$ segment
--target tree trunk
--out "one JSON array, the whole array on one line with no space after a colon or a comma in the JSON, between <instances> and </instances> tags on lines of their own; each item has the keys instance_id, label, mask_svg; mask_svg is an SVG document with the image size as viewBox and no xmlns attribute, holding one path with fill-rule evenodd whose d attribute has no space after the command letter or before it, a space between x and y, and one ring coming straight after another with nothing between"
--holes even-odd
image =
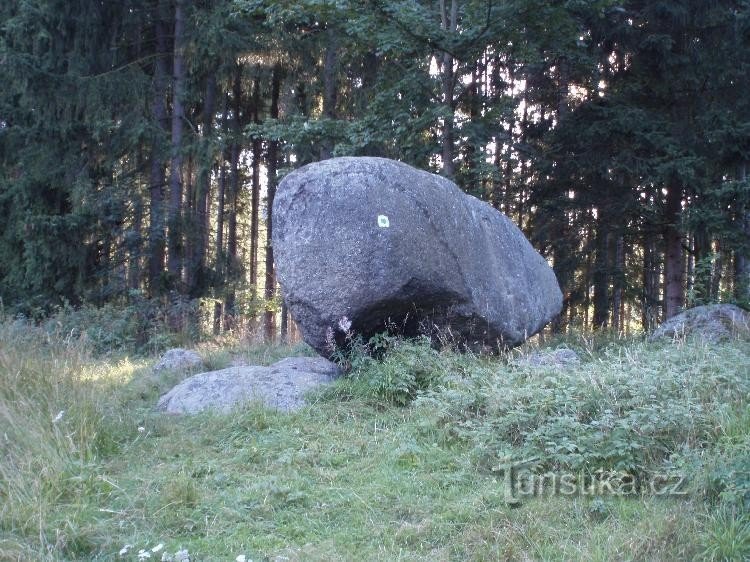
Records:
<instances>
[{"instance_id":1,"label":"tree trunk","mask_svg":"<svg viewBox=\"0 0 750 562\"><path fill-rule=\"evenodd\" d=\"M213 154L208 158L203 157L196 186L196 192L194 212L194 226L195 232L192 236L193 248L191 263L191 281L190 292L192 297L198 297L205 290L206 280L206 255L209 243L208 226L208 204L211 185L211 171L213 167ZM206 79L206 88L203 111L203 134L204 140L209 141L212 137L213 124L216 101L217 85L215 76L212 72ZM208 142L204 142L203 146L208 147Z\"/></svg>"},{"instance_id":2,"label":"tree trunk","mask_svg":"<svg viewBox=\"0 0 750 562\"><path fill-rule=\"evenodd\" d=\"M715 249L715 257L711 273L710 285L710 289L708 297L708 302L718 302L720 293L721 283L724 271L724 263L722 246L719 240L714 241Z\"/></svg>"},{"instance_id":3,"label":"tree trunk","mask_svg":"<svg viewBox=\"0 0 750 562\"><path fill-rule=\"evenodd\" d=\"M516 151L518 155L518 163L516 167L520 166L520 173L517 182L518 188L516 193L509 197L514 200L517 219L517 223L523 232L524 229L524 221L526 216L525 207L525 187L528 177L529 159ZM522 116L520 122L520 133L518 136L520 144L525 147L528 139L529 123L529 99L528 88L524 88L522 95L523 105ZM516 174L513 168L509 168L509 177ZM512 193L511 189L508 193Z\"/></svg>"},{"instance_id":4,"label":"tree trunk","mask_svg":"<svg viewBox=\"0 0 750 562\"><path fill-rule=\"evenodd\" d=\"M380 56L374 48L364 53L362 61L362 85L357 105L357 111L359 115L365 115L369 110L377 94L377 82L380 66ZM362 148L362 154L366 156L384 156L384 148L380 142L370 142Z\"/></svg>"},{"instance_id":5,"label":"tree trunk","mask_svg":"<svg viewBox=\"0 0 750 562\"><path fill-rule=\"evenodd\" d=\"M584 312L583 317L583 325L584 331L588 331L590 329L591 313L591 283L592 261L591 252L587 252L587 255L583 277L584 288L583 301Z\"/></svg>"},{"instance_id":6,"label":"tree trunk","mask_svg":"<svg viewBox=\"0 0 750 562\"><path fill-rule=\"evenodd\" d=\"M190 222L181 223L180 233L182 242L181 262L181 269L185 288L189 294L191 288L194 280L194 272L192 266L192 257L195 245L195 226L192 219L196 207L195 196L195 186L193 181L194 163L194 154L188 153L185 165L185 172L183 176L183 185L182 220Z\"/></svg>"},{"instance_id":7,"label":"tree trunk","mask_svg":"<svg viewBox=\"0 0 750 562\"><path fill-rule=\"evenodd\" d=\"M480 162L486 158L484 143L477 135L471 135L465 145L466 181L465 185L475 190L482 188L482 193L489 194L491 191L491 186L485 190L482 184L482 174L477 171ZM469 110L469 119L471 123L477 123L481 117L481 100L480 96L481 82L480 62L478 60L472 68L471 81L467 88L467 99L466 104Z\"/></svg>"},{"instance_id":8,"label":"tree trunk","mask_svg":"<svg viewBox=\"0 0 750 562\"><path fill-rule=\"evenodd\" d=\"M167 35L163 18L163 2L159 0L155 16L155 30L156 52L153 71L153 97L151 105L151 111L158 128L152 140L150 160L149 193L150 204L149 223L148 276L149 293L152 297L161 291L161 277L164 269L165 249L164 212L164 192L165 176L164 163L162 157L162 134L166 129L167 125L166 94L166 77Z\"/></svg>"},{"instance_id":9,"label":"tree trunk","mask_svg":"<svg viewBox=\"0 0 750 562\"><path fill-rule=\"evenodd\" d=\"M258 276L259 218L260 182L260 170L262 154L262 140L257 137L252 139L252 171L251 216L250 251L250 282L254 296L259 293L258 289ZM253 120L256 124L260 123L259 112L260 114L260 78L256 76L253 90L252 103Z\"/></svg>"},{"instance_id":10,"label":"tree trunk","mask_svg":"<svg viewBox=\"0 0 750 562\"><path fill-rule=\"evenodd\" d=\"M700 226L693 231L692 240L692 258L688 263L688 276L692 274L692 280L688 277L688 282L692 281L690 292L692 299L691 305L702 304L708 302L710 291L710 271L707 267L707 261L711 259L711 247L709 238L705 227Z\"/></svg>"},{"instance_id":11,"label":"tree trunk","mask_svg":"<svg viewBox=\"0 0 750 562\"><path fill-rule=\"evenodd\" d=\"M268 175L268 191L266 223L267 227L265 277L265 297L267 304L265 315L265 339L269 342L274 341L276 333L275 314L273 307L269 305L275 297L276 281L274 266L272 239L273 228L272 219L272 210L277 184L278 150L278 141L270 140L268 147L267 163ZM282 76L282 69L278 63L273 67L270 115L271 119L279 119L279 99Z\"/></svg>"},{"instance_id":12,"label":"tree trunk","mask_svg":"<svg viewBox=\"0 0 750 562\"><path fill-rule=\"evenodd\" d=\"M125 243L128 251L127 274L127 288L131 290L136 290L140 288L142 277L141 273L142 269L143 238L142 233L143 227L144 203L140 187L140 182L136 182L136 190L133 194L133 215L130 230L126 238ZM136 169L140 169L141 164L143 160L142 147L139 147L136 153Z\"/></svg>"},{"instance_id":13,"label":"tree trunk","mask_svg":"<svg viewBox=\"0 0 750 562\"><path fill-rule=\"evenodd\" d=\"M629 338L631 333L632 317L632 307L630 302L623 301L623 307L624 311L623 315L624 321L624 334L625 338Z\"/></svg>"},{"instance_id":14,"label":"tree trunk","mask_svg":"<svg viewBox=\"0 0 750 562\"><path fill-rule=\"evenodd\" d=\"M594 284L594 310L593 319L594 329L604 328L608 325L609 315L609 254L608 250L609 230L609 220L600 214L597 221L597 228L595 241L596 251L595 256L593 280Z\"/></svg>"},{"instance_id":15,"label":"tree trunk","mask_svg":"<svg viewBox=\"0 0 750 562\"><path fill-rule=\"evenodd\" d=\"M130 238L128 242L129 247L128 258L128 276L127 287L132 290L136 290L140 288L141 276L141 263L143 215L143 201L140 193L134 195L134 210Z\"/></svg>"},{"instance_id":16,"label":"tree trunk","mask_svg":"<svg viewBox=\"0 0 750 562\"><path fill-rule=\"evenodd\" d=\"M516 111L511 111L507 128L507 147L503 146L503 139L499 134L495 140L495 165L497 169L498 178L493 190L494 195L493 206L511 217L510 202L512 187L512 169L514 134L516 122ZM500 57L496 55L493 66L492 77L494 99L499 102L504 94L504 90L507 86L500 76ZM512 65L508 65L506 69L509 84L515 84L514 69ZM505 154L505 160L503 164L503 154Z\"/></svg>"},{"instance_id":17,"label":"tree trunk","mask_svg":"<svg viewBox=\"0 0 750 562\"><path fill-rule=\"evenodd\" d=\"M679 229L679 223L682 199L682 189L675 183L668 187L666 199L664 234L665 252L664 295L664 311L665 319L669 319L679 313L684 304L684 255L682 241L682 235Z\"/></svg>"},{"instance_id":18,"label":"tree trunk","mask_svg":"<svg viewBox=\"0 0 750 562\"><path fill-rule=\"evenodd\" d=\"M227 249L227 273L226 277L229 284L225 305L225 329L229 329L233 325L233 321L236 314L236 290L237 248L237 224L238 202L240 187L240 178L239 161L241 149L239 136L241 125L240 121L241 101L241 79L242 67L237 65L233 88L233 100L232 143L230 149L230 198Z\"/></svg>"},{"instance_id":19,"label":"tree trunk","mask_svg":"<svg viewBox=\"0 0 750 562\"><path fill-rule=\"evenodd\" d=\"M224 250L224 222L226 179L226 169L224 161L224 154L223 150L220 161L220 165L217 200L217 224L215 254L215 260L216 276L219 284L225 285L226 281L225 274L225 266L226 256ZM222 303L217 299L214 305L214 334L219 334L221 330L223 316ZM226 109L225 111L225 122L226 120Z\"/></svg>"},{"instance_id":20,"label":"tree trunk","mask_svg":"<svg viewBox=\"0 0 750 562\"><path fill-rule=\"evenodd\" d=\"M454 58L449 52L442 52L442 75L441 80L443 103L447 109L442 131L442 147L443 175L448 178L452 178L455 174L454 157L454 123L455 119L454 94ZM443 30L455 33L457 29L457 19L458 11L457 0L451 0L450 15L444 0L440 0L441 25Z\"/></svg>"},{"instance_id":21,"label":"tree trunk","mask_svg":"<svg viewBox=\"0 0 750 562\"><path fill-rule=\"evenodd\" d=\"M560 285L563 295L563 306L561 312L552 320L551 327L551 332L557 334L566 332L568 327L568 314L569 314L572 279L572 271L570 271L570 265L567 260L568 255L560 243L553 242L553 269ZM551 217L552 221L558 222L560 229L555 229L558 233L560 238L564 238L564 226L559 221L560 217Z\"/></svg>"},{"instance_id":22,"label":"tree trunk","mask_svg":"<svg viewBox=\"0 0 750 562\"><path fill-rule=\"evenodd\" d=\"M336 119L337 88L336 69L338 58L338 43L335 30L330 29L328 33L329 36L324 58L323 77L323 116L328 119ZM320 156L321 160L332 158L334 143L330 137L326 136L321 142Z\"/></svg>"},{"instance_id":23,"label":"tree trunk","mask_svg":"<svg viewBox=\"0 0 750 562\"><path fill-rule=\"evenodd\" d=\"M172 147L170 173L170 187L168 229L168 269L172 283L179 285L181 280L182 258L182 227L181 222L182 212L183 187L181 175L182 169L182 146L184 111L183 101L186 77L183 48L185 22L183 0L176 0L174 16L173 78L173 95L171 127L172 137L171 143Z\"/></svg>"},{"instance_id":24,"label":"tree trunk","mask_svg":"<svg viewBox=\"0 0 750 562\"><path fill-rule=\"evenodd\" d=\"M686 241L685 255L686 267L685 287L686 293L686 302L688 306L692 306L695 299L695 267L696 263L695 254L695 237L693 233L689 232L685 235Z\"/></svg>"},{"instance_id":25,"label":"tree trunk","mask_svg":"<svg viewBox=\"0 0 750 562\"><path fill-rule=\"evenodd\" d=\"M745 199L739 208L737 218L741 231L744 235L742 245L735 252L735 277L734 288L735 298L746 305L750 304L750 205ZM747 161L740 164L738 171L738 180L743 183L741 189L746 193L748 189L746 184L747 180Z\"/></svg>"},{"instance_id":26,"label":"tree trunk","mask_svg":"<svg viewBox=\"0 0 750 562\"><path fill-rule=\"evenodd\" d=\"M288 308L285 302L282 302L281 313L280 338L282 344L289 344L289 313Z\"/></svg>"},{"instance_id":27,"label":"tree trunk","mask_svg":"<svg viewBox=\"0 0 750 562\"><path fill-rule=\"evenodd\" d=\"M219 158L219 171L217 201L216 237L215 244L215 261L216 279L215 286L226 288L226 276L225 272L226 260L226 255L224 249L224 225L226 182L226 148L222 148ZM214 324L213 328L214 334L219 334L221 330L223 322L223 305L218 299L219 294L215 294L216 299L214 306ZM229 129L228 120L229 109L228 108L228 96L224 95L222 123L223 136L227 135Z\"/></svg>"},{"instance_id":28,"label":"tree trunk","mask_svg":"<svg viewBox=\"0 0 750 562\"><path fill-rule=\"evenodd\" d=\"M659 315L658 307L659 303L659 285L658 281L659 277L657 253L653 238L649 232L644 232L643 253L644 251L643 270L642 324L644 331L651 331L656 327Z\"/></svg>"},{"instance_id":29,"label":"tree trunk","mask_svg":"<svg viewBox=\"0 0 750 562\"><path fill-rule=\"evenodd\" d=\"M622 310L624 291L625 258L624 243L624 238L621 233L616 237L615 246L615 261L613 285L613 314L612 325L613 329L619 333L623 328L623 310Z\"/></svg>"}]
</instances>

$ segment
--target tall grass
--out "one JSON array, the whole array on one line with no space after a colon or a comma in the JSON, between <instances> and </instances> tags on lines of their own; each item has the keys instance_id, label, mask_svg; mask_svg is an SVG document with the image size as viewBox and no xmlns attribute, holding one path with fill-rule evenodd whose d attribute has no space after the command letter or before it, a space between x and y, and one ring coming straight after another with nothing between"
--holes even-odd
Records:
<instances>
[{"instance_id":1,"label":"tall grass","mask_svg":"<svg viewBox=\"0 0 750 562\"><path fill-rule=\"evenodd\" d=\"M61 549L73 552L84 552L94 544L95 538L88 540L76 524L75 510L90 508L94 496L103 489L100 482L90 482L88 474L91 466L116 450L123 430L114 405L108 399L111 379L127 375L134 367L126 361L111 365L94 360L84 338L63 337L22 321L0 323L0 502L0 533L29 539L21 547L0 540L0 558L44 558Z\"/></svg>"}]
</instances>

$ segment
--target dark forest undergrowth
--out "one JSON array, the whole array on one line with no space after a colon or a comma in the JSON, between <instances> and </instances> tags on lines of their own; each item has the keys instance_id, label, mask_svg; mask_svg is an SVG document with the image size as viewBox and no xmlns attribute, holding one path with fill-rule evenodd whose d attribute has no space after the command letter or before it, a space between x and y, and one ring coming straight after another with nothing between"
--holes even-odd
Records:
<instances>
[{"instance_id":1,"label":"dark forest undergrowth","mask_svg":"<svg viewBox=\"0 0 750 562\"><path fill-rule=\"evenodd\" d=\"M713 346L692 342L656 345L633 340L600 342L583 338L555 343L576 348L583 362L567 369L530 366L522 360L528 349L492 359L437 351L422 343L393 341L384 360L357 359L352 374L309 398L310 406L288 415L252 405L233 414L170 418L152 410L158 396L181 377L178 373L151 375L152 358L94 353L86 339L39 329L24 322L5 321L0 328L0 560L137 560L149 554L152 560L298 560L745 560L750 554L750 344L744 340ZM222 367L238 355L251 362L271 362L280 356L309 352L304 347L252 348L227 342L199 348L210 367Z\"/></svg>"}]
</instances>

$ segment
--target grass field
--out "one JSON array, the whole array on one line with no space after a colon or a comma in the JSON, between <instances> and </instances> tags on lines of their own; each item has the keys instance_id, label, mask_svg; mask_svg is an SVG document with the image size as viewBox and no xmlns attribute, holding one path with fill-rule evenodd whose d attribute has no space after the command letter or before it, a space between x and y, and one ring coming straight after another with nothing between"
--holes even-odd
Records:
<instances>
[{"instance_id":1,"label":"grass field","mask_svg":"<svg viewBox=\"0 0 750 562\"><path fill-rule=\"evenodd\" d=\"M584 361L570 370L525 365L516 355L491 359L433 351L422 343L393 342L385 361L358 360L351 376L310 398L311 406L288 415L254 405L228 416L167 417L152 411L157 397L179 379L180 374L151 375L153 360L91 354L85 342L52 335L21 322L0 323L0 560L139 560L194 560L471 560L749 560L750 546L750 343L741 341L715 346L686 342L657 346L635 341L569 341ZM200 349L211 367L223 367L236 352L253 361L269 363L283 355L306 353L305 348L204 348ZM565 485L533 487L558 477Z\"/></svg>"}]
</instances>

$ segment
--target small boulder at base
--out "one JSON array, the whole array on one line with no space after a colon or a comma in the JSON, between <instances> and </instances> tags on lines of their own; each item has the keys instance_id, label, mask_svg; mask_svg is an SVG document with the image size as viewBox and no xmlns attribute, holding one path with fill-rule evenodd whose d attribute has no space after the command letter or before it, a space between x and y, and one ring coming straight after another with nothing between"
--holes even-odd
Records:
<instances>
[{"instance_id":1,"label":"small boulder at base","mask_svg":"<svg viewBox=\"0 0 750 562\"><path fill-rule=\"evenodd\" d=\"M296 372L318 375L332 379L341 375L341 371L338 365L331 361L318 357L291 357L280 360L268 368L274 373L280 373L284 376L289 376L294 377Z\"/></svg>"},{"instance_id":2,"label":"small boulder at base","mask_svg":"<svg viewBox=\"0 0 750 562\"><path fill-rule=\"evenodd\" d=\"M750 313L733 304L713 304L694 307L683 312L669 319L659 326L649 337L649 341L653 341L669 339L676 340L692 337L698 338L709 343L715 343L729 340L736 337L750 337Z\"/></svg>"},{"instance_id":3,"label":"small boulder at base","mask_svg":"<svg viewBox=\"0 0 750 562\"><path fill-rule=\"evenodd\" d=\"M580 359L577 353L570 349L561 348L553 350L540 350L521 357L515 360L516 364L521 366L565 368L580 364Z\"/></svg>"},{"instance_id":4,"label":"small boulder at base","mask_svg":"<svg viewBox=\"0 0 750 562\"><path fill-rule=\"evenodd\" d=\"M179 348L174 348L165 352L153 368L154 372L169 370L172 371L181 370L185 371L198 369L203 366L203 361L200 355L196 352Z\"/></svg>"},{"instance_id":5,"label":"small boulder at base","mask_svg":"<svg viewBox=\"0 0 750 562\"><path fill-rule=\"evenodd\" d=\"M283 296L307 343L322 355L330 356L334 342L342 344L348 331L368 338L389 328L406 336L436 333L471 349L507 347L519 344L542 329L562 308L562 295L552 269L510 220L491 206L462 192L452 181L386 158L346 157L327 160L302 167L286 176L278 187L273 206L273 249Z\"/></svg>"},{"instance_id":6,"label":"small boulder at base","mask_svg":"<svg viewBox=\"0 0 750 562\"><path fill-rule=\"evenodd\" d=\"M268 367L258 366L239 366L195 375L186 379L160 398L157 408L171 414L192 414L207 410L213 410L224 413L228 412L249 402L258 401L269 407L283 411L296 410L304 404L304 395L313 388L332 382L341 373L337 365L321 357L294 357L284 359Z\"/></svg>"}]
</instances>

